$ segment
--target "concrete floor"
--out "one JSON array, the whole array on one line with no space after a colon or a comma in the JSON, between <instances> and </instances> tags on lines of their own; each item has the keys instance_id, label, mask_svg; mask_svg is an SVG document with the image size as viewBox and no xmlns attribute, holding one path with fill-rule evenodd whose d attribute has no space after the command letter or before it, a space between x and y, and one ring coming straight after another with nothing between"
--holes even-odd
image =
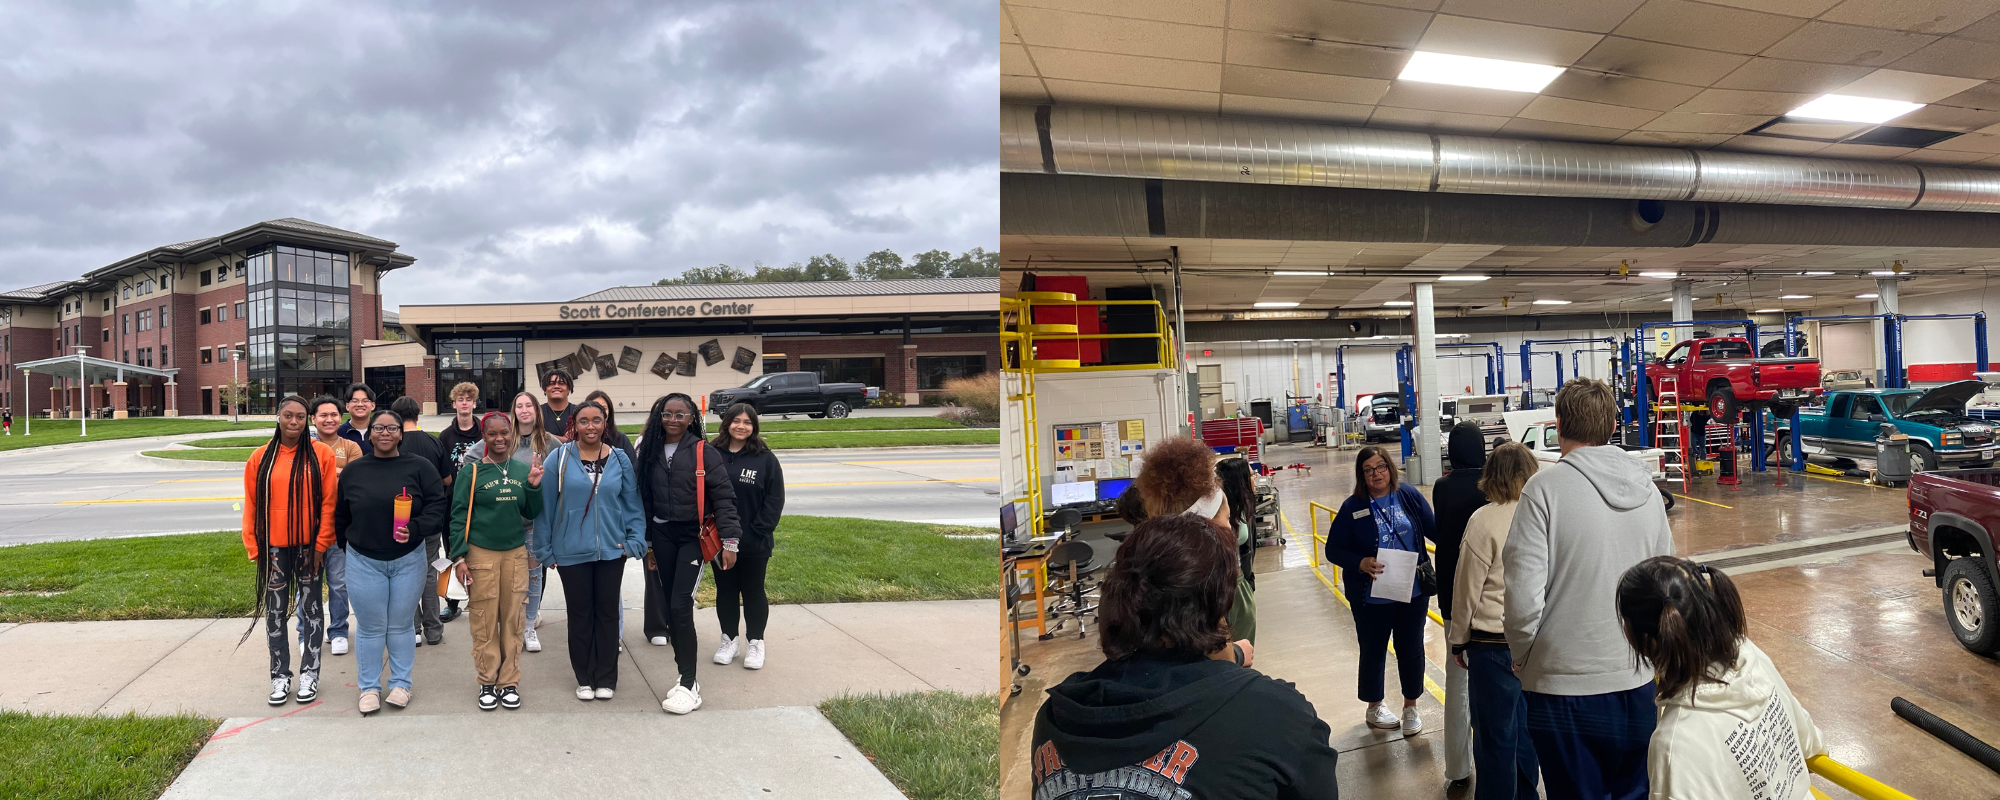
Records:
<instances>
[{"instance_id":1,"label":"concrete floor","mask_svg":"<svg viewBox=\"0 0 2000 800\"><path fill-rule=\"evenodd\" d=\"M1927 798L2000 798L2000 781L1992 772L1892 714L1890 698L1902 696L1989 742L2000 742L2000 662L1968 653L1957 645L1946 624L1939 589L1920 573L1930 564L1899 541L1787 559L1788 548L1902 528L1907 514L1903 491L1839 478L1744 470L1739 487L1718 486L1707 476L1686 489L1676 485L1677 505L1670 515L1678 555L1704 560L1753 554L1765 562L1727 568L1744 596L1754 641L1773 658L1822 731L1834 758L1913 796ZM1470 789L1445 787L1439 739L1442 711L1429 692L1418 702L1427 730L1413 739L1367 729L1361 722L1362 704L1354 698L1354 647L1351 615L1309 569L1310 551L1292 543L1259 551L1258 563L1259 642L1256 669L1297 684L1332 729L1332 743L1342 754L1340 778L1343 794L1359 797L1471 797ZM1029 791L1026 754L1034 715L1048 686L1102 661L1094 637L1038 642L1030 630L1022 637L1023 661L1033 666L1020 695L1007 701L1002 714L1002 797L1025 797ZM1310 465L1312 471L1287 470L1275 480L1292 538L1308 534L1311 500L1335 507L1353 489L1352 453L1296 445L1274 448L1269 463ZM1446 653L1439 628L1427 626L1428 673L1441 687ZM1835 798L1848 795L1817 777L1814 783Z\"/></svg>"}]
</instances>

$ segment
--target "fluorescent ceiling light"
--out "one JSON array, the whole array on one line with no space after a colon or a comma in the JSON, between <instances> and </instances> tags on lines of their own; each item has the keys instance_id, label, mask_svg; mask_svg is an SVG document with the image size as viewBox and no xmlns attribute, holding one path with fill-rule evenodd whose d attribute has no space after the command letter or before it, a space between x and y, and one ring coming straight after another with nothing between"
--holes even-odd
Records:
<instances>
[{"instance_id":1,"label":"fluorescent ceiling light","mask_svg":"<svg viewBox=\"0 0 2000 800\"><path fill-rule=\"evenodd\" d=\"M1678 273L1671 271L1645 271L1638 273L1641 277L1651 278L1670 279L1678 277Z\"/></svg>"},{"instance_id":2,"label":"fluorescent ceiling light","mask_svg":"<svg viewBox=\"0 0 2000 800\"><path fill-rule=\"evenodd\" d=\"M1271 273L1275 276L1304 276L1323 277L1331 275L1331 271L1281 271Z\"/></svg>"},{"instance_id":3,"label":"fluorescent ceiling light","mask_svg":"<svg viewBox=\"0 0 2000 800\"><path fill-rule=\"evenodd\" d=\"M1801 275L1808 276L1830 276L1836 274L1832 271L1805 271L1800 273Z\"/></svg>"},{"instance_id":4,"label":"fluorescent ceiling light","mask_svg":"<svg viewBox=\"0 0 2000 800\"><path fill-rule=\"evenodd\" d=\"M1814 296L1808 295L1787 294L1789 295L1781 295L1780 299L1784 299L1788 300L1793 299L1810 299Z\"/></svg>"},{"instance_id":5,"label":"fluorescent ceiling light","mask_svg":"<svg viewBox=\"0 0 2000 800\"><path fill-rule=\"evenodd\" d=\"M1759 309L1752 313L1782 313L1784 309L1776 308L1772 308L1770 309Z\"/></svg>"},{"instance_id":6,"label":"fluorescent ceiling light","mask_svg":"<svg viewBox=\"0 0 2000 800\"><path fill-rule=\"evenodd\" d=\"M1827 94L1787 113L1787 117L1796 117L1866 123L1882 123L1924 107L1925 104L1883 99Z\"/></svg>"},{"instance_id":7,"label":"fluorescent ceiling light","mask_svg":"<svg viewBox=\"0 0 2000 800\"><path fill-rule=\"evenodd\" d=\"M1871 271L1868 275L1880 277L1893 277L1899 274L1890 270L1878 270L1876 271Z\"/></svg>"},{"instance_id":8,"label":"fluorescent ceiling light","mask_svg":"<svg viewBox=\"0 0 2000 800\"><path fill-rule=\"evenodd\" d=\"M1878 299L1879 295L1876 293L1865 293L1854 296L1858 299Z\"/></svg>"},{"instance_id":9,"label":"fluorescent ceiling light","mask_svg":"<svg viewBox=\"0 0 2000 800\"><path fill-rule=\"evenodd\" d=\"M1256 302L1252 305L1257 308L1291 308L1299 306L1301 302L1273 301L1266 301L1262 302Z\"/></svg>"},{"instance_id":10,"label":"fluorescent ceiling light","mask_svg":"<svg viewBox=\"0 0 2000 800\"><path fill-rule=\"evenodd\" d=\"M1565 70L1560 67L1501 60L1418 51L1414 52L1399 76L1400 80L1532 93L1539 92Z\"/></svg>"},{"instance_id":11,"label":"fluorescent ceiling light","mask_svg":"<svg viewBox=\"0 0 2000 800\"><path fill-rule=\"evenodd\" d=\"M1564 305L1571 304L1572 301L1547 299L1538 299L1533 301L1532 305Z\"/></svg>"},{"instance_id":12,"label":"fluorescent ceiling light","mask_svg":"<svg viewBox=\"0 0 2000 800\"><path fill-rule=\"evenodd\" d=\"M1395 300L1391 301L1385 301L1382 305L1396 307L1409 307L1414 305L1413 301L1399 300Z\"/></svg>"},{"instance_id":13,"label":"fluorescent ceiling light","mask_svg":"<svg viewBox=\"0 0 2000 800\"><path fill-rule=\"evenodd\" d=\"M1482 275L1445 275L1438 278L1439 281L1460 282L1475 282L1488 280L1490 276Z\"/></svg>"}]
</instances>

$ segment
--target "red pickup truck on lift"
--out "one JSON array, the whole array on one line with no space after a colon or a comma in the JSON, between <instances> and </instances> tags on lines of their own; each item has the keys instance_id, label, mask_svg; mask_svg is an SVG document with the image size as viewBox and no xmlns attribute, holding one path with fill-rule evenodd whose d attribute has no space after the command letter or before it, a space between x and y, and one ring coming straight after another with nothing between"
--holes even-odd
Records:
<instances>
[{"instance_id":1,"label":"red pickup truck on lift","mask_svg":"<svg viewBox=\"0 0 2000 800\"><path fill-rule=\"evenodd\" d=\"M1767 406L1781 417L1789 417L1793 406L1804 404L1822 392L1818 360L1810 357L1756 358L1748 339L1741 337L1697 338L1679 343L1662 358L1645 366L1653 398L1660 397L1663 386L1670 385L1682 401L1707 403L1710 417L1723 424L1736 424L1742 410L1748 409L1754 414Z\"/></svg>"},{"instance_id":2,"label":"red pickup truck on lift","mask_svg":"<svg viewBox=\"0 0 2000 800\"><path fill-rule=\"evenodd\" d=\"M1933 561L1933 568L1924 571L1925 576L1935 578L1942 592L1945 615L1958 642L1971 652L1990 655L2000 651L2000 574L1993 537L2000 534L2000 470L1988 469L1914 473L1908 491L1909 521L1908 540L1913 549Z\"/></svg>"}]
</instances>

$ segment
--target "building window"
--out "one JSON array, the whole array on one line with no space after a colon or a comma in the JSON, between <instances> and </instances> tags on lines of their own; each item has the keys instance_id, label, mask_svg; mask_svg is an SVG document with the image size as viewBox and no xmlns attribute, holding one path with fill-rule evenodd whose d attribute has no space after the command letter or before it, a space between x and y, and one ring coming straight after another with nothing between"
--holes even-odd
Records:
<instances>
[{"instance_id":1,"label":"building window","mask_svg":"<svg viewBox=\"0 0 2000 800\"><path fill-rule=\"evenodd\" d=\"M137 365L148 367L152 366L151 357L151 348L140 348L138 351L138 358Z\"/></svg>"},{"instance_id":2,"label":"building window","mask_svg":"<svg viewBox=\"0 0 2000 800\"><path fill-rule=\"evenodd\" d=\"M762 360L762 372L766 374L773 373L778 373L787 371L787 359L782 356L776 356L772 357L767 357Z\"/></svg>"},{"instance_id":3,"label":"building window","mask_svg":"<svg viewBox=\"0 0 2000 800\"><path fill-rule=\"evenodd\" d=\"M130 350L124 350L121 355L121 362L130 364L132 362Z\"/></svg>"},{"instance_id":4,"label":"building window","mask_svg":"<svg viewBox=\"0 0 2000 800\"><path fill-rule=\"evenodd\" d=\"M165 345L161 345L159 353L160 361L161 365L166 365L170 364L169 351L169 347Z\"/></svg>"},{"instance_id":5,"label":"building window","mask_svg":"<svg viewBox=\"0 0 2000 800\"><path fill-rule=\"evenodd\" d=\"M211 310L207 308L199 309L198 316L198 324L203 325L211 324Z\"/></svg>"},{"instance_id":6,"label":"building window","mask_svg":"<svg viewBox=\"0 0 2000 800\"><path fill-rule=\"evenodd\" d=\"M103 301L103 311L108 312L112 310L112 300L106 297Z\"/></svg>"},{"instance_id":7,"label":"building window","mask_svg":"<svg viewBox=\"0 0 2000 800\"><path fill-rule=\"evenodd\" d=\"M916 366L919 390L942 389L945 383L951 380L979 375L986 371L985 355L952 355L948 356L917 356Z\"/></svg>"},{"instance_id":8,"label":"building window","mask_svg":"<svg viewBox=\"0 0 2000 800\"><path fill-rule=\"evenodd\" d=\"M212 363L212 352L210 348L203 347L199 349L199 360L201 364L208 364Z\"/></svg>"},{"instance_id":9,"label":"building window","mask_svg":"<svg viewBox=\"0 0 2000 800\"><path fill-rule=\"evenodd\" d=\"M109 342L111 337L108 328L101 331L102 336L101 337L101 342Z\"/></svg>"},{"instance_id":10,"label":"building window","mask_svg":"<svg viewBox=\"0 0 2000 800\"><path fill-rule=\"evenodd\" d=\"M121 314L121 335L129 335L131 332L131 314Z\"/></svg>"},{"instance_id":11,"label":"building window","mask_svg":"<svg viewBox=\"0 0 2000 800\"><path fill-rule=\"evenodd\" d=\"M200 286L207 286L211 284L211 270L203 270L199 273L198 284Z\"/></svg>"},{"instance_id":12,"label":"building window","mask_svg":"<svg viewBox=\"0 0 2000 800\"><path fill-rule=\"evenodd\" d=\"M170 318L168 306L163 304L158 308L160 328L164 328L168 326Z\"/></svg>"},{"instance_id":13,"label":"building window","mask_svg":"<svg viewBox=\"0 0 2000 800\"><path fill-rule=\"evenodd\" d=\"M170 275L163 275L160 279L160 287L162 291L170 290L172 281L172 276Z\"/></svg>"},{"instance_id":14,"label":"building window","mask_svg":"<svg viewBox=\"0 0 2000 800\"><path fill-rule=\"evenodd\" d=\"M123 287L122 291L123 295L123 299L130 299L132 296L132 287L128 284Z\"/></svg>"},{"instance_id":15,"label":"building window","mask_svg":"<svg viewBox=\"0 0 2000 800\"><path fill-rule=\"evenodd\" d=\"M144 332L151 329L150 319L151 315L151 310L141 310L136 313L136 330L139 332Z\"/></svg>"},{"instance_id":16,"label":"building window","mask_svg":"<svg viewBox=\"0 0 2000 800\"><path fill-rule=\"evenodd\" d=\"M239 320L243 319L245 315L245 301L238 301L234 303L234 310L232 318Z\"/></svg>"},{"instance_id":17,"label":"building window","mask_svg":"<svg viewBox=\"0 0 2000 800\"><path fill-rule=\"evenodd\" d=\"M885 373L883 357L800 358L800 371L817 373L820 383L860 383L866 386L882 387Z\"/></svg>"},{"instance_id":18,"label":"building window","mask_svg":"<svg viewBox=\"0 0 2000 800\"><path fill-rule=\"evenodd\" d=\"M235 277L242 278L246 275L246 261L239 261L235 263L234 272Z\"/></svg>"}]
</instances>

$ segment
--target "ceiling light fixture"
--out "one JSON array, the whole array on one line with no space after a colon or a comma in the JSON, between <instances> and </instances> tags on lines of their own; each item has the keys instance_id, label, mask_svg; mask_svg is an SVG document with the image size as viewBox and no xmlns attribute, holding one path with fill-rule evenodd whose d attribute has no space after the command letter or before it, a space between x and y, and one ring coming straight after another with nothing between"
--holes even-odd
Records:
<instances>
[{"instance_id":1,"label":"ceiling light fixture","mask_svg":"<svg viewBox=\"0 0 2000 800\"><path fill-rule=\"evenodd\" d=\"M1573 301L1548 299L1538 299L1533 301L1532 305L1569 305Z\"/></svg>"},{"instance_id":2,"label":"ceiling light fixture","mask_svg":"<svg viewBox=\"0 0 2000 800\"><path fill-rule=\"evenodd\" d=\"M1869 275L1877 277L1893 277L1899 274L1897 272L1889 270L1877 270L1869 272Z\"/></svg>"},{"instance_id":3,"label":"ceiling light fixture","mask_svg":"<svg viewBox=\"0 0 2000 800\"><path fill-rule=\"evenodd\" d=\"M1382 305L1394 307L1409 307L1414 305L1413 301L1401 300L1394 300L1390 301L1385 301Z\"/></svg>"},{"instance_id":4,"label":"ceiling light fixture","mask_svg":"<svg viewBox=\"0 0 2000 800\"><path fill-rule=\"evenodd\" d=\"M1638 273L1641 277L1664 279L1672 279L1678 277L1678 273L1671 271L1645 271Z\"/></svg>"},{"instance_id":5,"label":"ceiling light fixture","mask_svg":"<svg viewBox=\"0 0 2000 800\"><path fill-rule=\"evenodd\" d=\"M1488 280L1490 276L1482 275L1445 275L1439 277L1438 280L1450 282L1476 282Z\"/></svg>"},{"instance_id":6,"label":"ceiling light fixture","mask_svg":"<svg viewBox=\"0 0 2000 800\"><path fill-rule=\"evenodd\" d=\"M1282 270L1271 273L1275 276L1300 276L1323 277L1329 277L1333 273L1329 270L1325 271L1284 271Z\"/></svg>"},{"instance_id":7,"label":"ceiling light fixture","mask_svg":"<svg viewBox=\"0 0 2000 800\"><path fill-rule=\"evenodd\" d=\"M1805 271L1800 273L1802 276L1831 276L1835 274L1833 271Z\"/></svg>"},{"instance_id":8,"label":"ceiling light fixture","mask_svg":"<svg viewBox=\"0 0 2000 800\"><path fill-rule=\"evenodd\" d=\"M1253 306L1257 308L1291 308L1299 306L1301 302L1289 301L1261 301L1253 303Z\"/></svg>"},{"instance_id":9,"label":"ceiling light fixture","mask_svg":"<svg viewBox=\"0 0 2000 800\"><path fill-rule=\"evenodd\" d=\"M1413 54L1398 78L1402 80L1531 93L1539 92L1563 72L1565 68L1529 63L1418 51Z\"/></svg>"},{"instance_id":10,"label":"ceiling light fixture","mask_svg":"<svg viewBox=\"0 0 2000 800\"><path fill-rule=\"evenodd\" d=\"M1785 309L1777 308L1772 308L1770 309L1759 309L1752 313L1782 313Z\"/></svg>"},{"instance_id":11,"label":"ceiling light fixture","mask_svg":"<svg viewBox=\"0 0 2000 800\"><path fill-rule=\"evenodd\" d=\"M1925 104L1883 99L1827 94L1815 99L1787 113L1786 117L1793 117L1866 123L1882 123L1922 108Z\"/></svg>"},{"instance_id":12,"label":"ceiling light fixture","mask_svg":"<svg viewBox=\"0 0 2000 800\"><path fill-rule=\"evenodd\" d=\"M1812 299L1813 296L1808 295L1787 294L1789 295L1781 295L1779 299L1791 300L1794 299Z\"/></svg>"},{"instance_id":13,"label":"ceiling light fixture","mask_svg":"<svg viewBox=\"0 0 2000 800\"><path fill-rule=\"evenodd\" d=\"M1869 299L1871 300L1880 298L1878 293L1865 293L1856 295L1856 299Z\"/></svg>"}]
</instances>

